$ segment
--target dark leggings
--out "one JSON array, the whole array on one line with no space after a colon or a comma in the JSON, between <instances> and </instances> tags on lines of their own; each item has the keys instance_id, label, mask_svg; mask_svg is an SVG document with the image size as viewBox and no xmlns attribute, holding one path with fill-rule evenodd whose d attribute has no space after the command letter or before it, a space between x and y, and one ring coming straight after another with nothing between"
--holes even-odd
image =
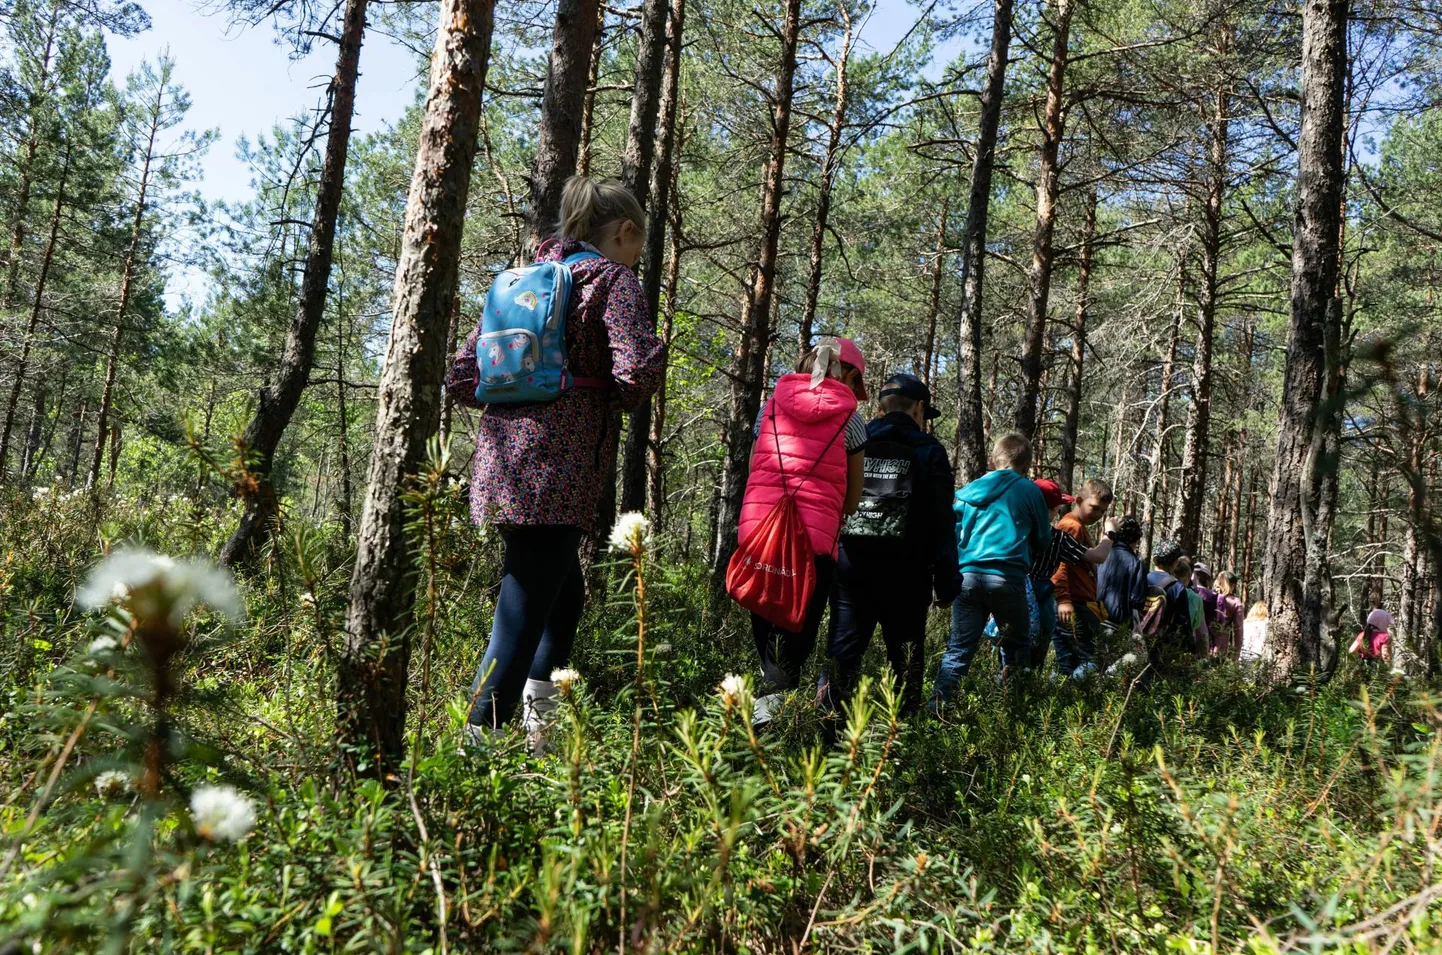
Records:
<instances>
[{"instance_id":1,"label":"dark leggings","mask_svg":"<svg viewBox=\"0 0 1442 955\"><path fill-rule=\"evenodd\" d=\"M501 530L504 543L503 578L496 604L489 643L471 688L470 724L496 727L513 718L527 679L548 680L553 669L568 663L586 594L578 554L582 531L578 527L554 525L512 526Z\"/></svg>"},{"instance_id":2,"label":"dark leggings","mask_svg":"<svg viewBox=\"0 0 1442 955\"><path fill-rule=\"evenodd\" d=\"M814 650L822 617L827 605L836 566L831 556L815 557L816 585L809 603L801 632L793 633L781 629L755 614L751 614L753 637L760 661L762 674L761 692L769 693L795 689L799 686L802 668Z\"/></svg>"}]
</instances>

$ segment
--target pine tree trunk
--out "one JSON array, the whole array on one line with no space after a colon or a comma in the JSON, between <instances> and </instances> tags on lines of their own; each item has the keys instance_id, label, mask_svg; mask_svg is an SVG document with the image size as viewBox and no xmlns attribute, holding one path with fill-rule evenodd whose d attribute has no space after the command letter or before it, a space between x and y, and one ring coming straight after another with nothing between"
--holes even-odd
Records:
<instances>
[{"instance_id":1,"label":"pine tree trunk","mask_svg":"<svg viewBox=\"0 0 1442 955\"><path fill-rule=\"evenodd\" d=\"M422 465L427 442L436 431L446 356L444 336L458 282L459 257L492 34L493 0L442 0L439 22L394 287L394 317L379 386L374 436L342 651L337 668L338 736L349 747L359 770L383 779L402 759L414 587L412 551L405 532L406 509L401 496Z\"/></svg>"},{"instance_id":2,"label":"pine tree trunk","mask_svg":"<svg viewBox=\"0 0 1442 955\"><path fill-rule=\"evenodd\" d=\"M663 371L661 381L655 395L647 453L648 512L654 524L660 527L664 518L665 489L664 433L667 409L667 373ZM679 236L681 218L679 208L674 214L666 281L664 316L662 338L669 344L673 338L676 309L675 298L678 284L681 255Z\"/></svg>"},{"instance_id":3,"label":"pine tree trunk","mask_svg":"<svg viewBox=\"0 0 1442 955\"><path fill-rule=\"evenodd\" d=\"M770 144L764 172L758 228L760 240L742 308L741 333L732 362L729 412L726 427L726 455L723 469L714 566L719 581L736 546L736 536L749 466L752 424L759 412L765 381L764 371L770 342L774 285L782 224L781 209L785 183L784 166L788 150L801 15L801 0L787 0L785 17L780 34L782 48L771 99L772 126Z\"/></svg>"},{"instance_id":4,"label":"pine tree trunk","mask_svg":"<svg viewBox=\"0 0 1442 955\"><path fill-rule=\"evenodd\" d=\"M29 97L28 126L21 159L16 172L16 196L7 261L4 291L0 304L6 309L11 308L18 297L20 266L26 232L33 171L41 136L42 113L45 108L54 60L60 10L62 6L61 0L51 0L50 16L33 88L35 92ZM3 460L0 460L0 472L3 472Z\"/></svg>"},{"instance_id":5,"label":"pine tree trunk","mask_svg":"<svg viewBox=\"0 0 1442 955\"><path fill-rule=\"evenodd\" d=\"M994 0L991 43L981 95L977 137L961 251L962 302L958 318L958 387L957 476L963 485L987 472L986 415L982 398L982 316L984 271L991 186L1002 107L1013 18L1013 0Z\"/></svg>"},{"instance_id":6,"label":"pine tree trunk","mask_svg":"<svg viewBox=\"0 0 1442 955\"><path fill-rule=\"evenodd\" d=\"M596 28L590 56L590 62L582 111L581 139L577 161L577 174L587 176L591 174L592 156L592 143L594 131L594 107L602 60L605 36L606 3L597 2Z\"/></svg>"},{"instance_id":7,"label":"pine tree trunk","mask_svg":"<svg viewBox=\"0 0 1442 955\"><path fill-rule=\"evenodd\" d=\"M1218 293L1222 227L1229 147L1229 95L1224 89L1215 92L1213 115L1209 124L1211 134L1207 189L1200 239L1202 257L1198 291L1198 333L1194 352L1192 400L1189 406L1181 473L1180 518L1176 536L1188 554L1196 554L1201 543L1202 515L1207 485L1213 381L1213 352Z\"/></svg>"},{"instance_id":8,"label":"pine tree trunk","mask_svg":"<svg viewBox=\"0 0 1442 955\"><path fill-rule=\"evenodd\" d=\"M669 261L667 257L666 233L673 203L677 201L676 174L679 145L677 126L680 109L680 88L681 55L684 37L685 0L671 0L666 52L666 64L660 107L661 148L650 179L647 242L643 263L643 288L651 314L656 316L661 304L662 265L667 262L664 282L666 303L663 340L670 344L673 330L679 262L678 209L671 237ZM660 483L663 472L660 444L664 428L665 372L657 392L632 418L626 449L622 485L622 510L639 511L644 506L659 525L663 498Z\"/></svg>"},{"instance_id":9,"label":"pine tree trunk","mask_svg":"<svg viewBox=\"0 0 1442 955\"><path fill-rule=\"evenodd\" d=\"M1048 73L1046 102L1042 119L1037 186L1036 220L1030 269L1028 307L1021 360L1021 390L1014 417L1014 429L1035 440L1037 436L1037 414L1050 287L1054 262L1053 241L1060 184L1059 150L1065 132L1066 108L1064 97L1065 73L1069 57L1070 24L1077 0L1056 0L1052 55Z\"/></svg>"},{"instance_id":10,"label":"pine tree trunk","mask_svg":"<svg viewBox=\"0 0 1442 955\"><path fill-rule=\"evenodd\" d=\"M253 459L250 469L256 481L243 484L241 494L245 509L239 524L220 552L220 564L230 567L251 560L266 540L279 516L276 490L270 480L275 453L308 385L315 358L316 337L324 314L333 259L336 228L342 199L354 108L359 59L365 30L368 0L346 0L335 74L330 87L330 123L312 222L298 305L293 315L275 377L259 394L257 409L246 430L242 443Z\"/></svg>"},{"instance_id":11,"label":"pine tree trunk","mask_svg":"<svg viewBox=\"0 0 1442 955\"><path fill-rule=\"evenodd\" d=\"M1094 259L1094 242L1097 218L1098 188L1093 183L1088 193L1077 281L1075 325L1073 329L1067 399L1062 437L1062 458L1060 470L1064 488L1074 488L1080 408L1083 387L1083 376L1090 302L1090 282Z\"/></svg>"},{"instance_id":12,"label":"pine tree trunk","mask_svg":"<svg viewBox=\"0 0 1442 955\"><path fill-rule=\"evenodd\" d=\"M598 0L559 0L541 111L536 151L530 174L530 201L526 212L531 252L558 226L561 196L566 180L577 171L578 148L582 140L583 116L591 67L591 55L598 28Z\"/></svg>"},{"instance_id":13,"label":"pine tree trunk","mask_svg":"<svg viewBox=\"0 0 1442 955\"><path fill-rule=\"evenodd\" d=\"M1303 0L1302 104L1292 271L1292 299L1277 447L1270 485L1271 506L1266 530L1262 582L1271 613L1269 653L1280 677L1300 676L1321 665L1323 616L1319 550L1325 557L1325 538L1316 522L1322 482L1324 425L1320 411L1340 326L1340 301L1336 298L1341 199L1344 183L1342 142L1344 81L1347 69L1348 0Z\"/></svg>"},{"instance_id":14,"label":"pine tree trunk","mask_svg":"<svg viewBox=\"0 0 1442 955\"><path fill-rule=\"evenodd\" d=\"M161 126L170 72L166 71L158 76L155 99L148 113L148 131L137 195L132 215L130 241L123 259L121 284L116 316L108 345L106 367L97 422L97 434L85 487L91 491L97 486L108 435L124 330L138 267L143 219L146 211L157 137Z\"/></svg>"},{"instance_id":15,"label":"pine tree trunk","mask_svg":"<svg viewBox=\"0 0 1442 955\"><path fill-rule=\"evenodd\" d=\"M853 21L845 2L838 4L838 15L841 19L842 33L835 66L835 92L833 110L828 129L818 185L817 204L809 252L808 275L802 314L800 318L797 344L799 356L810 349L823 269L824 246L835 179L839 164L842 136L845 130L849 96L848 71L853 39Z\"/></svg>"},{"instance_id":16,"label":"pine tree trunk","mask_svg":"<svg viewBox=\"0 0 1442 955\"><path fill-rule=\"evenodd\" d=\"M27 483L34 472L38 463L44 426L47 416L46 404L47 398L47 384L43 374L36 377L33 392L31 417L22 454L19 474L21 483Z\"/></svg>"},{"instance_id":17,"label":"pine tree trunk","mask_svg":"<svg viewBox=\"0 0 1442 955\"><path fill-rule=\"evenodd\" d=\"M1160 506L1163 522L1166 517L1165 484L1170 402L1178 344L1183 315L1183 296L1184 278L1179 264L1177 307L1169 334L1167 350L1161 371L1161 381L1158 402L1156 436L1149 464L1149 473L1141 521L1145 529L1147 555L1151 556L1156 522Z\"/></svg>"},{"instance_id":18,"label":"pine tree trunk","mask_svg":"<svg viewBox=\"0 0 1442 955\"><path fill-rule=\"evenodd\" d=\"M679 19L674 19L668 32L668 3L674 3L673 18L684 18L684 0L649 0L643 9L643 22L623 176L647 211L647 239L642 262L642 286L650 316L655 320L660 308L674 133L681 36ZM620 508L623 512L641 511L646 505L647 452L651 431L652 403L650 399L630 415L621 479ZM608 533L614 521L614 502L608 513L603 510L597 532ZM661 140L659 154L654 150L658 132Z\"/></svg>"},{"instance_id":19,"label":"pine tree trunk","mask_svg":"<svg viewBox=\"0 0 1442 955\"><path fill-rule=\"evenodd\" d=\"M13 427L43 306L44 298L57 247L60 226L66 201L66 193L73 152L73 144L67 139L64 149L61 171L57 184L48 237L37 276L29 317L21 343L20 354L16 362L11 390L6 403L3 422L0 426L0 483L5 480L7 462ZM40 387L41 399L43 405L43 383ZM22 480L26 467L22 464L21 474Z\"/></svg>"},{"instance_id":20,"label":"pine tree trunk","mask_svg":"<svg viewBox=\"0 0 1442 955\"><path fill-rule=\"evenodd\" d=\"M68 466L64 473L64 483L71 488L75 485L79 469L81 452L84 444L85 426L85 421L88 411L88 401L82 400L77 410L72 413L72 424L69 445L69 459Z\"/></svg>"},{"instance_id":21,"label":"pine tree trunk","mask_svg":"<svg viewBox=\"0 0 1442 955\"><path fill-rule=\"evenodd\" d=\"M924 356L916 374L930 386L933 378L932 364L936 351L936 336L940 313L943 284L945 273L947 227L950 195L944 194L938 220L932 269L927 332Z\"/></svg>"}]
</instances>

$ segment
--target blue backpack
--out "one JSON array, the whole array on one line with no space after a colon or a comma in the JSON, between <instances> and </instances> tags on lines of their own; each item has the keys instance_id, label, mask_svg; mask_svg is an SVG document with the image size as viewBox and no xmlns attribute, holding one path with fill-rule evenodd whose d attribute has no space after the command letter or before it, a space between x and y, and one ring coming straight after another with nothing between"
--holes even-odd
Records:
<instances>
[{"instance_id":1,"label":"blue backpack","mask_svg":"<svg viewBox=\"0 0 1442 955\"><path fill-rule=\"evenodd\" d=\"M567 368L566 323L572 280L570 265L601 256L596 252L582 251L569 256L560 262L547 262L503 271L496 277L487 295L476 346L477 375L476 400L483 404L509 404L550 402L578 384L596 386L598 382L576 379Z\"/></svg>"}]
</instances>

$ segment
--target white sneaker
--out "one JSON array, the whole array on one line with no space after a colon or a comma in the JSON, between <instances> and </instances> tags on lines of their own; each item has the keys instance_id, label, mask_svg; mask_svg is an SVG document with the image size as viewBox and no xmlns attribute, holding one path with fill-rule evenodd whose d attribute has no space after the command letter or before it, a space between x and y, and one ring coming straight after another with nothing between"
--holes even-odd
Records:
<instances>
[{"instance_id":1,"label":"white sneaker","mask_svg":"<svg viewBox=\"0 0 1442 955\"><path fill-rule=\"evenodd\" d=\"M456 755L463 756L471 755L474 751L484 749L488 743L499 735L499 729L492 727L484 726L467 722L463 728L461 743Z\"/></svg>"},{"instance_id":2,"label":"white sneaker","mask_svg":"<svg viewBox=\"0 0 1442 955\"><path fill-rule=\"evenodd\" d=\"M552 681L528 679L522 697L523 721L531 754L538 757L545 754L548 741L548 731L555 721L555 712L559 703L556 686Z\"/></svg>"},{"instance_id":3,"label":"white sneaker","mask_svg":"<svg viewBox=\"0 0 1442 955\"><path fill-rule=\"evenodd\" d=\"M768 724L773 720L776 708L781 704L782 694L774 693L755 698L753 704L752 727L760 727Z\"/></svg>"}]
</instances>

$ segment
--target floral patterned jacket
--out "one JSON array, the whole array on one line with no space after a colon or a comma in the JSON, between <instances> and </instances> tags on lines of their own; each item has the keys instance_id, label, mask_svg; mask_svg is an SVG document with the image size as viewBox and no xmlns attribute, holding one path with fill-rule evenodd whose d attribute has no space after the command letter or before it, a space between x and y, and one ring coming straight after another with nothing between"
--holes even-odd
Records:
<instances>
[{"instance_id":1,"label":"floral patterned jacket","mask_svg":"<svg viewBox=\"0 0 1442 955\"><path fill-rule=\"evenodd\" d=\"M572 266L573 282L567 320L568 365L573 375L610 380L610 388L573 388L551 403L480 406L474 397L478 374L475 351L479 329L471 332L446 375L446 390L455 403L480 409L470 494L472 518L477 522L504 525L568 525L590 530L603 480L614 480L614 456L610 448L611 409L617 404L626 411L640 407L658 387L666 362L665 344L657 337L637 276L628 268L605 257L581 261ZM537 261L557 261L584 248L580 241L550 240L541 247Z\"/></svg>"}]
</instances>

